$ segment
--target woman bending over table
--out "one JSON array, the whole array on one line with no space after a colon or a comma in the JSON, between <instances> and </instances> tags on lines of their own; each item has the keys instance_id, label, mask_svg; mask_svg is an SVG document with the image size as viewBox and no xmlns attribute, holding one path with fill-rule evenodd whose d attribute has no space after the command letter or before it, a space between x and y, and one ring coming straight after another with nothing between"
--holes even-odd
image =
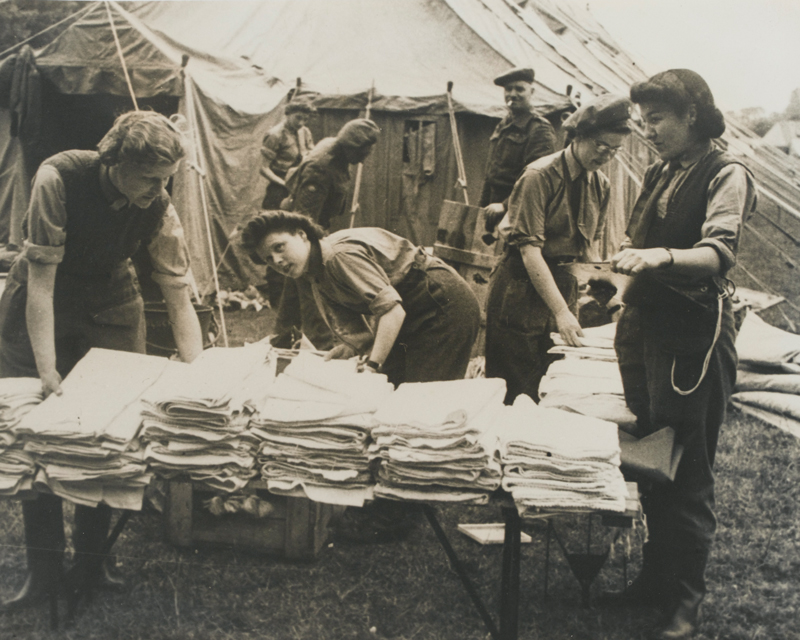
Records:
<instances>
[{"instance_id":1,"label":"woman bending over table","mask_svg":"<svg viewBox=\"0 0 800 640\"><path fill-rule=\"evenodd\" d=\"M241 244L258 261L295 280L298 286L309 290L321 314L339 341L328 355L333 358L347 358L357 355L366 356L366 366L386 374L392 384L464 378L480 319L478 302L465 281L449 266L403 238L380 228L358 228L342 230L325 237L322 229L307 216L281 211L265 211L251 219L242 230Z\"/></svg>"},{"instance_id":2,"label":"woman bending over table","mask_svg":"<svg viewBox=\"0 0 800 640\"><path fill-rule=\"evenodd\" d=\"M122 114L98 145L98 151L68 150L45 160L37 171L24 224L25 246L12 266L0 304L0 377L41 377L44 394L61 394L61 380L92 347L145 353L144 304L130 258L142 244L146 246L154 266L153 279L161 286L181 359L190 362L203 349L200 326L190 298L188 280L189 257L180 222L165 188L185 154L178 131L169 119L152 111ZM60 580L65 545L61 499L51 494L41 494L35 499L22 502L29 573L23 588L14 598L1 604L3 612L38 603ZM93 508L76 504L74 538L76 561L99 586L122 586L120 581L98 557L107 536L112 509L105 505Z\"/></svg>"},{"instance_id":3,"label":"woman bending over table","mask_svg":"<svg viewBox=\"0 0 800 640\"><path fill-rule=\"evenodd\" d=\"M616 344L627 404L636 416L641 435L669 426L676 430L676 440L685 448L673 483L655 484L644 492L642 499L650 536L643 550L643 569L635 581L617 597L618 603L659 607L666 615L666 624L655 632L659 640L689 638L697 628L699 607L706 590L704 575L715 531L713 465L718 435L736 378L735 330L726 272L734 265L743 221L756 207L755 185L750 170L712 142L725 131L725 122L704 79L690 70L679 69L662 72L631 88L631 99L640 106L647 137L661 158L648 169L631 218L622 250L611 259L615 270L633 277L624 297L625 308L618 324Z\"/></svg>"}]
</instances>

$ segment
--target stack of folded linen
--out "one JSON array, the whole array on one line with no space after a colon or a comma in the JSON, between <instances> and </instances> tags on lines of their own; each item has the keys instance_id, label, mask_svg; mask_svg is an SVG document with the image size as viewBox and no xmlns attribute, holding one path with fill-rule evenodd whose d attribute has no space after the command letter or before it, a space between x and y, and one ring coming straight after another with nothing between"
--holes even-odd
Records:
<instances>
[{"instance_id":1,"label":"stack of folded linen","mask_svg":"<svg viewBox=\"0 0 800 640\"><path fill-rule=\"evenodd\" d=\"M731 399L734 406L746 413L800 438L800 335L789 333L767 323L754 313L747 313L736 340L739 363L735 391Z\"/></svg>"},{"instance_id":2,"label":"stack of folded linen","mask_svg":"<svg viewBox=\"0 0 800 640\"><path fill-rule=\"evenodd\" d=\"M22 450L22 442L18 442L12 430L26 414L43 400L41 381L37 378L1 378L0 383L0 495L14 495L21 490L30 489L35 471L35 463L31 455Z\"/></svg>"},{"instance_id":3,"label":"stack of folded linen","mask_svg":"<svg viewBox=\"0 0 800 640\"><path fill-rule=\"evenodd\" d=\"M162 358L111 350L92 349L73 369L62 383L62 395L53 394L25 415L13 429L23 446L41 468L34 481L34 488L48 487L55 494L80 504L96 505L102 502L114 507L140 510L144 488L151 479L135 439L141 422L140 400L147 390L156 385L170 366L182 366Z\"/></svg>"},{"instance_id":4,"label":"stack of folded linen","mask_svg":"<svg viewBox=\"0 0 800 640\"><path fill-rule=\"evenodd\" d=\"M628 493L620 468L620 451L617 425L571 412L537 406L529 397L521 395L505 410L500 438L500 451L503 468L502 488L511 493L521 515L542 511L603 511L624 512Z\"/></svg>"},{"instance_id":5,"label":"stack of folded linen","mask_svg":"<svg viewBox=\"0 0 800 640\"><path fill-rule=\"evenodd\" d=\"M446 501L483 504L488 501L490 493L500 487L501 469L496 457L498 420L504 409L505 383L502 379L475 378L464 380L402 384L379 408L374 417L378 424L372 433L374 441L369 450L378 467L375 495L379 497L413 500Z\"/></svg>"},{"instance_id":6,"label":"stack of folded linen","mask_svg":"<svg viewBox=\"0 0 800 640\"><path fill-rule=\"evenodd\" d=\"M143 400L141 441L145 444L144 458L156 474L166 479L187 477L212 489L224 491L235 491L244 487L255 474L255 451L258 441L249 431L249 418L273 381L275 364L268 344L264 342L237 348L218 348L206 350L192 363L175 372Z\"/></svg>"},{"instance_id":7,"label":"stack of folded linen","mask_svg":"<svg viewBox=\"0 0 800 640\"><path fill-rule=\"evenodd\" d=\"M557 333L551 336L556 345L549 352L564 355L564 358L551 364L539 387L540 401L541 406L566 408L582 414L613 422L626 428L635 424L636 418L627 407L624 397L623 387L613 343L617 324L613 323L583 330L586 337L581 339L584 347L568 347Z\"/></svg>"},{"instance_id":8,"label":"stack of folded linen","mask_svg":"<svg viewBox=\"0 0 800 640\"><path fill-rule=\"evenodd\" d=\"M252 421L252 433L261 440L258 461L270 491L287 495L302 495L316 501L342 505L359 506L372 497L373 479L370 472L367 448L371 430L375 425L373 416L378 404L394 390L384 374L358 373L355 361L324 361L318 356L300 353L277 379L267 398Z\"/></svg>"}]
</instances>

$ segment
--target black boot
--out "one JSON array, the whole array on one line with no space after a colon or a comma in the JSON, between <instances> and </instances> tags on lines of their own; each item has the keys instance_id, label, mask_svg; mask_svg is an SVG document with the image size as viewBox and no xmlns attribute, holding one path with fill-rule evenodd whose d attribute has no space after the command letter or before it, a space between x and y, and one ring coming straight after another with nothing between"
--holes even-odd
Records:
<instances>
[{"instance_id":1,"label":"black boot","mask_svg":"<svg viewBox=\"0 0 800 640\"><path fill-rule=\"evenodd\" d=\"M108 506L103 505L93 508L78 505L75 509L75 532L74 536L75 556L75 565L70 572L71 580L71 587L75 589L86 588L105 588L113 590L122 590L126 587L123 578L117 574L111 564L109 557L102 554L108 535L112 511Z\"/></svg>"},{"instance_id":2,"label":"black boot","mask_svg":"<svg viewBox=\"0 0 800 640\"><path fill-rule=\"evenodd\" d=\"M23 502L23 512L28 570L25 583L20 591L14 596L0 605L0 612L11 612L27 608L44 602L49 595L57 595L62 582L63 570L63 556L65 544L63 529L63 519L60 499L50 495L41 495L37 499Z\"/></svg>"},{"instance_id":3,"label":"black boot","mask_svg":"<svg viewBox=\"0 0 800 640\"><path fill-rule=\"evenodd\" d=\"M656 640L685 640L693 636L699 626L700 616L700 606L706 591L704 576L708 555L708 550L699 550L694 553L688 552L675 556L676 562L676 572L674 584L674 611L666 624L657 630L655 636Z\"/></svg>"},{"instance_id":4,"label":"black boot","mask_svg":"<svg viewBox=\"0 0 800 640\"><path fill-rule=\"evenodd\" d=\"M601 595L597 602L602 606L617 607L653 607L666 608L669 601L667 579L662 567L662 557L652 542L647 542L643 547L643 557L642 568L639 574L624 590L617 592L608 592Z\"/></svg>"}]
</instances>

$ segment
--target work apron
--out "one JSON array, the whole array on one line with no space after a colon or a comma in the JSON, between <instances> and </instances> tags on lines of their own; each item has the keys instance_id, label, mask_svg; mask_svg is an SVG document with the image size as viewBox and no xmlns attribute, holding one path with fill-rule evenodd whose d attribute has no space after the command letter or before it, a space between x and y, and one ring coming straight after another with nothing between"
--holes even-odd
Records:
<instances>
[{"instance_id":1,"label":"work apron","mask_svg":"<svg viewBox=\"0 0 800 640\"><path fill-rule=\"evenodd\" d=\"M538 390L540 382L550 364L557 358L547 352L554 345L549 334L558 330L554 317L532 283L517 248L509 247L491 277L487 301L486 356L486 376L505 378L507 385L506 402L510 404L522 392L538 402ZM577 280L569 273L557 265L568 260L546 259L558 289L572 312L577 313Z\"/></svg>"}]
</instances>

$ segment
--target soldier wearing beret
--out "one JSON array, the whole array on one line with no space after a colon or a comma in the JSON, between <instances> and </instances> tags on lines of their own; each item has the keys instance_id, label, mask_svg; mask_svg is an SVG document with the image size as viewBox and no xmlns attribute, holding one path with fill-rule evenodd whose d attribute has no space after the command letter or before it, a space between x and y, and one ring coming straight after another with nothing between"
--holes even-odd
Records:
<instances>
[{"instance_id":1,"label":"soldier wearing beret","mask_svg":"<svg viewBox=\"0 0 800 640\"><path fill-rule=\"evenodd\" d=\"M500 232L506 239L506 251L491 279L487 303L486 376L504 378L507 383L507 403L523 392L538 401L538 384L551 361L547 352L553 345L549 334L556 329L568 345L580 347L581 328L576 318L577 282L559 264L577 261L595 261L599 258L596 246L604 231L610 191L609 179L597 170L614 157L629 133L630 101L624 97L604 96L594 103L581 107L563 125L568 133L569 145L564 149L531 163L517 182L508 201L508 217L500 224Z\"/></svg>"},{"instance_id":2,"label":"soldier wearing beret","mask_svg":"<svg viewBox=\"0 0 800 640\"><path fill-rule=\"evenodd\" d=\"M490 140L490 149L480 206L486 208L486 228L491 232L507 211L508 200L515 183L529 163L556 151L556 136L552 125L545 119L534 113L531 101L534 90L534 70L530 68L515 68L495 78L494 83L504 88L504 99L509 111L495 129Z\"/></svg>"}]
</instances>

